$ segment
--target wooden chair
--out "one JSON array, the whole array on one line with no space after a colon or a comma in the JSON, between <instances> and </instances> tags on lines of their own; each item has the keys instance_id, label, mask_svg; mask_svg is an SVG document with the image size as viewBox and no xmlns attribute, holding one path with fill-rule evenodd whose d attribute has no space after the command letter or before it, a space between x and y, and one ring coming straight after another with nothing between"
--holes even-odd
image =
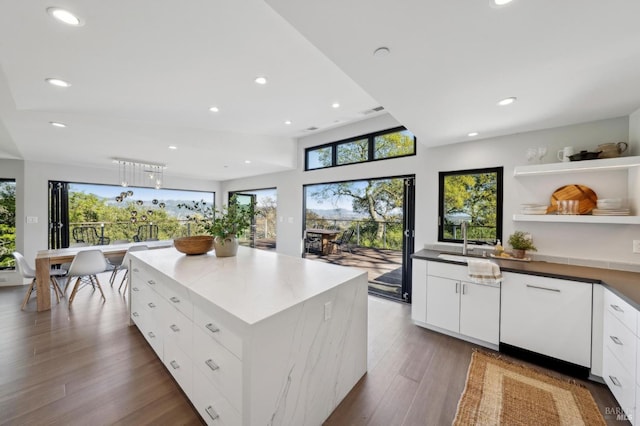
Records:
<instances>
[{"instance_id":1,"label":"wooden chair","mask_svg":"<svg viewBox=\"0 0 640 426\"><path fill-rule=\"evenodd\" d=\"M14 252L12 253L15 260L17 270L24 279L30 279L32 280L22 303L21 308L23 310L28 302L32 293L36 290L36 273L34 269L30 267L22 254L18 252ZM63 297L63 293L57 281L56 277L61 277L67 275L67 270L63 269L55 269L51 268L50 273L51 287L53 288L58 304L60 301L60 297Z\"/></svg>"}]
</instances>

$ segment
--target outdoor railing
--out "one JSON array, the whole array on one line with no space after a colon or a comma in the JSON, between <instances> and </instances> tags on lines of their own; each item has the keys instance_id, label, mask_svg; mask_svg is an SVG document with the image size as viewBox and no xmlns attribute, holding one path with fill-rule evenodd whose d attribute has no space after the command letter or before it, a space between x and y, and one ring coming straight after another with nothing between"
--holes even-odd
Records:
<instances>
[{"instance_id":1,"label":"outdoor railing","mask_svg":"<svg viewBox=\"0 0 640 426\"><path fill-rule=\"evenodd\" d=\"M75 222L69 224L69 241L70 245L80 242L85 242L91 245L100 245L109 244L119 240L126 240L133 242L137 240L142 241L150 239L155 239L162 240L200 234L204 233L202 226L186 220L173 221L165 223L161 221L130 223L132 222ZM79 237L74 239L74 234ZM83 240L85 237L87 241Z\"/></svg>"},{"instance_id":2,"label":"outdoor railing","mask_svg":"<svg viewBox=\"0 0 640 426\"><path fill-rule=\"evenodd\" d=\"M307 228L317 228L334 229L342 231L349 229L354 229L354 235L351 244L361 247L378 248L398 250L402 250L403 225L401 221L383 221L342 219L329 219L307 218L306 225Z\"/></svg>"}]
</instances>

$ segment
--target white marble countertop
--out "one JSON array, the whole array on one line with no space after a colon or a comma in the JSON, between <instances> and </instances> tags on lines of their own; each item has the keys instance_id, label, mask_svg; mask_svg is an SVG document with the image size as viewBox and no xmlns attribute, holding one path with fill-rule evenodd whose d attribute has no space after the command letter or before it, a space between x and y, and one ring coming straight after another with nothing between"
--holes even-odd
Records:
<instances>
[{"instance_id":1,"label":"white marble countertop","mask_svg":"<svg viewBox=\"0 0 640 426\"><path fill-rule=\"evenodd\" d=\"M314 297L343 283L366 273L360 270L244 247L239 247L237 256L220 258L216 257L213 251L204 255L186 256L172 247L148 251L131 252L130 255L141 260L160 272L188 288L192 292L206 299L220 308L248 324L253 324Z\"/></svg>"}]
</instances>

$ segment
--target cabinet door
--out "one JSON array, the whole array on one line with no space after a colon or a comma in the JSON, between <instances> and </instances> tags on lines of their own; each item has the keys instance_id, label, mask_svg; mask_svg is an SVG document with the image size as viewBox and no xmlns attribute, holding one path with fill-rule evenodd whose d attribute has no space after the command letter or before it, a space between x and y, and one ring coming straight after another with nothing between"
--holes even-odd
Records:
<instances>
[{"instance_id":1,"label":"cabinet door","mask_svg":"<svg viewBox=\"0 0 640 426\"><path fill-rule=\"evenodd\" d=\"M589 367L591 354L591 322L592 284L520 274L504 273L501 294L500 341L518 347L583 366Z\"/></svg>"},{"instance_id":2,"label":"cabinet door","mask_svg":"<svg viewBox=\"0 0 640 426\"><path fill-rule=\"evenodd\" d=\"M459 301L460 281L429 275L427 278L427 323L434 326L458 333L459 331Z\"/></svg>"},{"instance_id":3,"label":"cabinet door","mask_svg":"<svg viewBox=\"0 0 640 426\"><path fill-rule=\"evenodd\" d=\"M462 282L462 291L460 301L460 333L480 340L495 344L499 344L499 325L500 303L500 288L466 282Z\"/></svg>"},{"instance_id":4,"label":"cabinet door","mask_svg":"<svg viewBox=\"0 0 640 426\"><path fill-rule=\"evenodd\" d=\"M423 323L426 322L426 297L427 275L427 262L423 260L413 260L412 273L412 319Z\"/></svg>"}]
</instances>

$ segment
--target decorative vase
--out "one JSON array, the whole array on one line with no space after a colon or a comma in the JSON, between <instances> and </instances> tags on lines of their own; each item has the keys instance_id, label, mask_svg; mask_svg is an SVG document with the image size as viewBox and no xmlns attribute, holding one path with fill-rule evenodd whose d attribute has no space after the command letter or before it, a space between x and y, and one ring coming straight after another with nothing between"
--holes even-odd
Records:
<instances>
[{"instance_id":1,"label":"decorative vase","mask_svg":"<svg viewBox=\"0 0 640 426\"><path fill-rule=\"evenodd\" d=\"M239 244L237 238L234 236L230 236L222 237L216 236L214 240L214 244L215 254L218 257L229 257L236 256Z\"/></svg>"},{"instance_id":2,"label":"decorative vase","mask_svg":"<svg viewBox=\"0 0 640 426\"><path fill-rule=\"evenodd\" d=\"M513 257L520 259L522 259L525 257L526 251L521 249L513 249L512 253Z\"/></svg>"}]
</instances>

